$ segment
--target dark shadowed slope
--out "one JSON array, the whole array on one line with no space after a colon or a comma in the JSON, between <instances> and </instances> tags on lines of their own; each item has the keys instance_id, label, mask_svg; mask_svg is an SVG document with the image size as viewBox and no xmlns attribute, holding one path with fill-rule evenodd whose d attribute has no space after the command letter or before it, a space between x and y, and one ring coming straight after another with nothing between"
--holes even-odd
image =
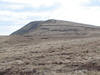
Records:
<instances>
[{"instance_id":1,"label":"dark shadowed slope","mask_svg":"<svg viewBox=\"0 0 100 75\"><path fill-rule=\"evenodd\" d=\"M31 22L28 24L24 26L24 27L13 33L10 35L19 35L27 33L36 29L42 22L40 21L34 21L36 22Z\"/></svg>"},{"instance_id":2,"label":"dark shadowed slope","mask_svg":"<svg viewBox=\"0 0 100 75\"><path fill-rule=\"evenodd\" d=\"M72 36L98 36L100 33L100 27L89 25L78 23L66 21L60 20L49 19L51 20L41 21L35 21L28 24L22 28L15 32L10 35L24 35L28 34L26 35L40 36L44 36L53 37L51 36L56 37L63 37L67 36L65 37Z\"/></svg>"}]
</instances>

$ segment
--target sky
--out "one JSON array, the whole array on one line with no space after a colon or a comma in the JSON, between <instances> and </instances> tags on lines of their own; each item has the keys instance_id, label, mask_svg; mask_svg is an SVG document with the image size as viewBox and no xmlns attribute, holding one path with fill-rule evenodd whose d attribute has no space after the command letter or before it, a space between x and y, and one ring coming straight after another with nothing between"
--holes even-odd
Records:
<instances>
[{"instance_id":1,"label":"sky","mask_svg":"<svg viewBox=\"0 0 100 75\"><path fill-rule=\"evenodd\" d=\"M70 21L82 23L89 24L93 25L100 26L100 0L0 0L0 35L8 35L22 27L28 23L32 21L41 20L54 19Z\"/></svg>"}]
</instances>

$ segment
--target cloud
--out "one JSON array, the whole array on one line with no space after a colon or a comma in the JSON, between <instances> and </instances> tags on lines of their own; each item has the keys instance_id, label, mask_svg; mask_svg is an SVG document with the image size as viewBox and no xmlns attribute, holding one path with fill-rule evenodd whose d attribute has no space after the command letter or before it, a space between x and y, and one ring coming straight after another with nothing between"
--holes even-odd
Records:
<instances>
[{"instance_id":1,"label":"cloud","mask_svg":"<svg viewBox=\"0 0 100 75\"><path fill-rule=\"evenodd\" d=\"M0 21L0 35L1 33L6 35L9 34L14 31L20 28L26 24L31 21L38 20L54 19L58 19L72 21L83 23L96 25L100 25L99 18L100 20L100 14L99 16L100 10L99 1L95 0L0 0L0 18L1 16Z\"/></svg>"},{"instance_id":2,"label":"cloud","mask_svg":"<svg viewBox=\"0 0 100 75\"><path fill-rule=\"evenodd\" d=\"M65 0L67 1L63 0L62 1L62 7L56 11L55 12L53 16L53 18L66 20L78 22L83 23L95 25L99 25L98 26L100 25L99 18L100 20L100 14L99 16L100 11L100 7L99 6L97 7L93 6L95 7L91 6L93 7L87 6L83 6L86 4L91 2L91 0L73 0L75 1L71 0L69 1ZM66 2L63 2L64 1Z\"/></svg>"},{"instance_id":3,"label":"cloud","mask_svg":"<svg viewBox=\"0 0 100 75\"><path fill-rule=\"evenodd\" d=\"M87 6L91 6L90 7L92 6L96 6L94 7L100 6L100 0L90 0L89 3L84 4Z\"/></svg>"},{"instance_id":4,"label":"cloud","mask_svg":"<svg viewBox=\"0 0 100 75\"><path fill-rule=\"evenodd\" d=\"M29 11L34 12L47 12L52 11L58 8L59 8L60 4L56 4L58 3L54 4L51 6L47 6L43 5L39 7L33 7L29 5L23 6L25 5L6 5L6 8L5 5L0 5L0 7L3 7L1 8L0 9L1 10L6 11L4 10L8 11L6 10L10 11L19 12L25 12Z\"/></svg>"},{"instance_id":5,"label":"cloud","mask_svg":"<svg viewBox=\"0 0 100 75\"><path fill-rule=\"evenodd\" d=\"M40 7L41 5L50 6L56 3L56 0L19 0L21 1L17 0L0 0L3 2L12 3L17 4L30 5L33 7Z\"/></svg>"}]
</instances>

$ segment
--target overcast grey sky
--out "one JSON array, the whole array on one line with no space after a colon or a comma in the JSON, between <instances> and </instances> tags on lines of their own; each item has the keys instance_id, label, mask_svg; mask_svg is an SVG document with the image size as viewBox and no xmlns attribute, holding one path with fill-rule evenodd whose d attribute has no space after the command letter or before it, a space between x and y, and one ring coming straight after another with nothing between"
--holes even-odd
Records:
<instances>
[{"instance_id":1,"label":"overcast grey sky","mask_svg":"<svg viewBox=\"0 0 100 75\"><path fill-rule=\"evenodd\" d=\"M38 20L54 19L58 19L62 20L78 22L83 23L89 24L96 25L100 26L100 0L0 0L0 35L8 35L14 31L15 31L20 28L26 24L31 21Z\"/></svg>"}]
</instances>

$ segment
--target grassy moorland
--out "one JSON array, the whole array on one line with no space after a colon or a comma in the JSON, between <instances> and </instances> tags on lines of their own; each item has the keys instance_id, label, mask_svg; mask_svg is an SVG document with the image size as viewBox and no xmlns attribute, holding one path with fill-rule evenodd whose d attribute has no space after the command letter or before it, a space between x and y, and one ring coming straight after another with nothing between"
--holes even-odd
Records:
<instances>
[{"instance_id":1,"label":"grassy moorland","mask_svg":"<svg viewBox=\"0 0 100 75\"><path fill-rule=\"evenodd\" d=\"M34 38L30 37L24 37L18 36L20 37L10 37L0 38L0 75L100 75L100 38L98 37L86 38L72 39L68 39L64 38L59 40L60 39L45 39L41 38L36 40Z\"/></svg>"}]
</instances>

